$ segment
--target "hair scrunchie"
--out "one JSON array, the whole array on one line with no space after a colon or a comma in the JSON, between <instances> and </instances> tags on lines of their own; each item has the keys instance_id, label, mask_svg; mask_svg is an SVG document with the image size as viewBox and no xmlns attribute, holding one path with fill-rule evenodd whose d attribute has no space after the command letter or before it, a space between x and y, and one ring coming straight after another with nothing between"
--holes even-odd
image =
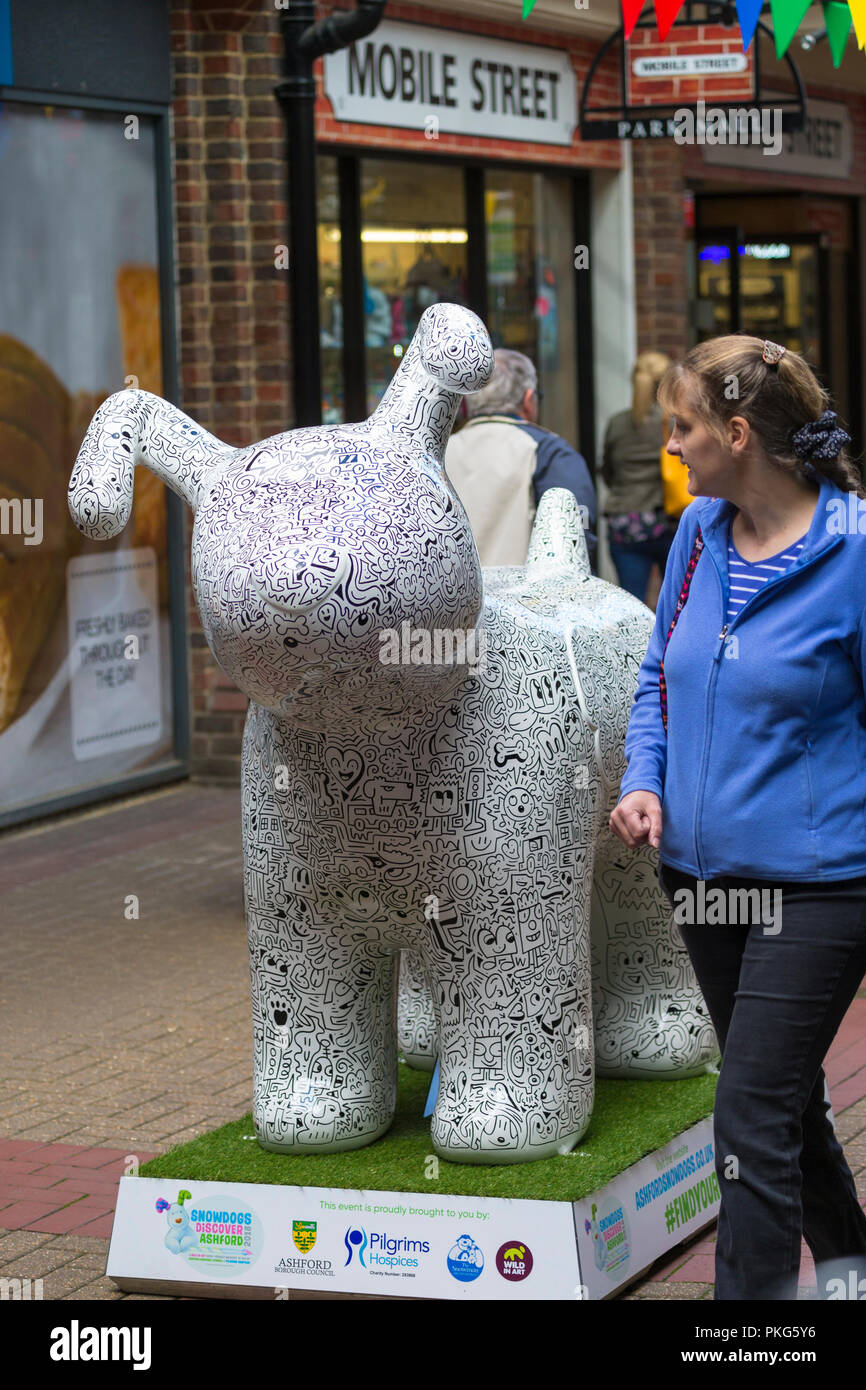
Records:
<instances>
[{"instance_id":1,"label":"hair scrunchie","mask_svg":"<svg viewBox=\"0 0 866 1390\"><path fill-rule=\"evenodd\" d=\"M818 420L809 421L793 434L792 441L793 450L803 462L805 471L811 476L816 472L811 462L829 461L835 459L844 447L851 442L851 436L839 425L836 412L827 409Z\"/></svg>"}]
</instances>

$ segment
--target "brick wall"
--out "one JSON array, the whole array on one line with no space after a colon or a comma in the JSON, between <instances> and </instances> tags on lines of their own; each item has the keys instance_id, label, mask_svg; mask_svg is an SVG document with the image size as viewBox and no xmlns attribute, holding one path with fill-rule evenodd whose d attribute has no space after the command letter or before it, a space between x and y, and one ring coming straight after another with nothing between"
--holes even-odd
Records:
<instances>
[{"instance_id":1,"label":"brick wall","mask_svg":"<svg viewBox=\"0 0 866 1390\"><path fill-rule=\"evenodd\" d=\"M200 423L225 441L241 446L292 426L286 271L274 269L275 247L286 240L283 123L272 91L280 75L277 11L258 0L230 4L202 0L172 0L173 148L177 248L180 405ZM200 776L238 778L241 734L247 701L210 657L191 592L188 588L193 771Z\"/></svg>"},{"instance_id":2,"label":"brick wall","mask_svg":"<svg viewBox=\"0 0 866 1390\"><path fill-rule=\"evenodd\" d=\"M683 201L686 186L682 148L667 140L632 141L637 351L658 350L675 357L682 356L688 345L688 283Z\"/></svg>"},{"instance_id":3,"label":"brick wall","mask_svg":"<svg viewBox=\"0 0 866 1390\"><path fill-rule=\"evenodd\" d=\"M684 193L688 186L686 154L693 150L668 139L632 141L635 267L638 351L657 350L680 357L688 348L688 290ZM744 73L708 78L676 77L669 80L632 78L629 95L633 102L692 104L702 97L708 101L742 101L751 93L751 49ZM668 42L660 44L656 28L635 30L628 46L628 59L724 53L742 54L742 42L737 30L709 27L672 29Z\"/></svg>"}]
</instances>

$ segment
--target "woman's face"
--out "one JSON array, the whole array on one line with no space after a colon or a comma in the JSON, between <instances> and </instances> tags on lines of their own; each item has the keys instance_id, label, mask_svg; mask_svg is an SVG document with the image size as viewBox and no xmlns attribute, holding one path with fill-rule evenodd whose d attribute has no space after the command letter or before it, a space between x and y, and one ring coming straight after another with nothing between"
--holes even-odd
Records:
<instances>
[{"instance_id":1,"label":"woman's face","mask_svg":"<svg viewBox=\"0 0 866 1390\"><path fill-rule=\"evenodd\" d=\"M704 496L725 497L728 484L735 482L736 472L734 455L729 449L720 444L691 406L686 393L682 392L677 402L677 412L669 417L672 431L667 447L668 452L679 457L688 468L687 489L692 496Z\"/></svg>"}]
</instances>

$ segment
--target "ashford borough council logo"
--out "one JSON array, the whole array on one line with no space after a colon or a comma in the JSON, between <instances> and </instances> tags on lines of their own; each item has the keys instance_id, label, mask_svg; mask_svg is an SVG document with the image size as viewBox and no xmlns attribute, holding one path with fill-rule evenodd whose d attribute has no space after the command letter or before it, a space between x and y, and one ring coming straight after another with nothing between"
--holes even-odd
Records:
<instances>
[{"instance_id":1,"label":"ashford borough council logo","mask_svg":"<svg viewBox=\"0 0 866 1390\"><path fill-rule=\"evenodd\" d=\"M292 1238L297 1249L304 1254L308 1253L315 1245L317 1229L317 1223L313 1221L296 1221L292 1222Z\"/></svg>"}]
</instances>

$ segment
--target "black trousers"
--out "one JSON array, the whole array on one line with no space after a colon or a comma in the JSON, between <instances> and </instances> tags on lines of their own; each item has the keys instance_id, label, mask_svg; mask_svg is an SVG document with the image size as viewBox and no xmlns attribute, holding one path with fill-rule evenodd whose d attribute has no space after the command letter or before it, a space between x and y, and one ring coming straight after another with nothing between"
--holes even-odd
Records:
<instances>
[{"instance_id":1,"label":"black trousers","mask_svg":"<svg viewBox=\"0 0 866 1390\"><path fill-rule=\"evenodd\" d=\"M853 1179L831 1122L822 1062L866 972L866 877L828 882L801 882L722 877L700 883L695 877L661 863L659 874L715 1028L722 1056L714 1109L715 1161L721 1194L715 1269L716 1300L796 1299L802 1237L815 1260L819 1298L866 1297L866 1218L858 1200ZM701 906L700 894L721 887L726 898L721 915ZM753 893L750 910L729 889L762 889L763 921Z\"/></svg>"}]
</instances>

